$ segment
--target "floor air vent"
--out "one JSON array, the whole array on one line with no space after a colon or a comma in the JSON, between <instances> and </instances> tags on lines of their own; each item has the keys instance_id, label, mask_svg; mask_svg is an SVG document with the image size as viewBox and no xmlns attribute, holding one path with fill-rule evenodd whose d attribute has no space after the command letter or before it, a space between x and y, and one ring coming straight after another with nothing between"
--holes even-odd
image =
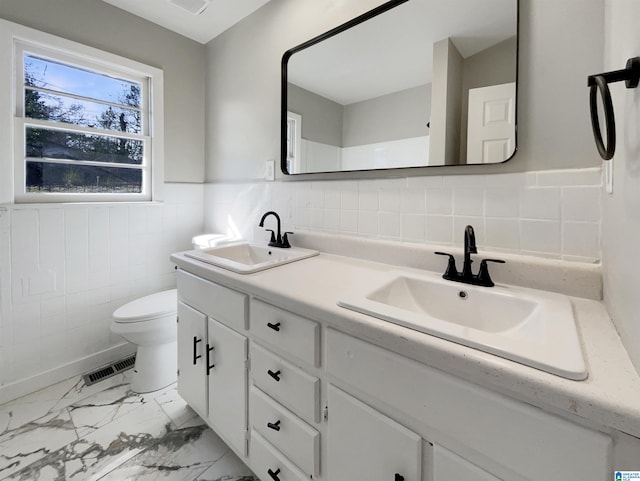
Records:
<instances>
[{"instance_id":1,"label":"floor air vent","mask_svg":"<svg viewBox=\"0 0 640 481\"><path fill-rule=\"evenodd\" d=\"M89 386L127 370L133 368L135 364L135 355L134 355L121 360L120 360L91 372L83 375L83 380L86 386Z\"/></svg>"}]
</instances>

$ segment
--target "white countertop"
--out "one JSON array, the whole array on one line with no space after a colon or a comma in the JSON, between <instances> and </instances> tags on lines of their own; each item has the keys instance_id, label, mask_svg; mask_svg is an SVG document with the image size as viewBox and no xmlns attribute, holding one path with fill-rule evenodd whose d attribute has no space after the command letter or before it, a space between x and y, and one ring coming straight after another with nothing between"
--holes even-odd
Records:
<instances>
[{"instance_id":1,"label":"white countertop","mask_svg":"<svg viewBox=\"0 0 640 481\"><path fill-rule=\"evenodd\" d=\"M279 306L305 315L312 319L324 321L330 326L471 382L558 414L575 418L583 418L599 426L612 428L640 438L640 380L601 301L571 297L589 375L585 381L572 381L508 360L340 307L336 303L343 293L380 272L398 270L397 266L320 252L319 256L251 274L237 274L187 257L182 253L173 254L170 259L180 267L199 276L269 301Z\"/></svg>"}]
</instances>

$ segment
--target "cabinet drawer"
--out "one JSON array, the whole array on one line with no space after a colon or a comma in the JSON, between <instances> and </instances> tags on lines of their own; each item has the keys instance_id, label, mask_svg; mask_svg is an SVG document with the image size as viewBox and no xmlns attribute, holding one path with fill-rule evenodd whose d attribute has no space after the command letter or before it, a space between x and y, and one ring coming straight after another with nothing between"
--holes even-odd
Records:
<instances>
[{"instance_id":1,"label":"cabinet drawer","mask_svg":"<svg viewBox=\"0 0 640 481\"><path fill-rule=\"evenodd\" d=\"M308 481L307 477L262 437L256 431L252 430L251 434L249 452L249 462L251 470L262 480L297 481Z\"/></svg>"},{"instance_id":2,"label":"cabinet drawer","mask_svg":"<svg viewBox=\"0 0 640 481\"><path fill-rule=\"evenodd\" d=\"M463 445L532 481L558 479L602 480L611 476L609 462L612 446L612 439L605 434L588 429L524 403L513 400L394 353L328 328L326 366L330 374L368 395L410 415L436 432L447 433L447 438Z\"/></svg>"},{"instance_id":3,"label":"cabinet drawer","mask_svg":"<svg viewBox=\"0 0 640 481\"><path fill-rule=\"evenodd\" d=\"M259 345L251 343L251 374L254 384L307 421L312 422L319 422L318 412L320 380L310 375Z\"/></svg>"},{"instance_id":4,"label":"cabinet drawer","mask_svg":"<svg viewBox=\"0 0 640 481\"><path fill-rule=\"evenodd\" d=\"M179 269L177 276L178 295L181 300L220 322L236 330L241 331L247 329L248 309L248 296L193 275Z\"/></svg>"},{"instance_id":5,"label":"cabinet drawer","mask_svg":"<svg viewBox=\"0 0 640 481\"><path fill-rule=\"evenodd\" d=\"M320 436L319 432L300 419L291 412L252 385L250 393L250 416L252 429L258 432L267 440L281 451L310 477L317 476L319 467L319 446Z\"/></svg>"},{"instance_id":6,"label":"cabinet drawer","mask_svg":"<svg viewBox=\"0 0 640 481\"><path fill-rule=\"evenodd\" d=\"M320 366L320 344L319 339L320 327L319 323L252 298L250 312L250 329L255 336L283 351L314 366Z\"/></svg>"}]
</instances>

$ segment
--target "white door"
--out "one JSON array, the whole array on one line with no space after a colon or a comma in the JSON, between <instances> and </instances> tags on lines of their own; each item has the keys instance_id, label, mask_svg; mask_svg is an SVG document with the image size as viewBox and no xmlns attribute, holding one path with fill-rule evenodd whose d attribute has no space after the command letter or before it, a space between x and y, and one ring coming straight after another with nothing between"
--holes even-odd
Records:
<instances>
[{"instance_id":1,"label":"white door","mask_svg":"<svg viewBox=\"0 0 640 481\"><path fill-rule=\"evenodd\" d=\"M178 340L177 344L178 352L178 392L182 398L202 416L206 418L207 412L205 362L206 338L205 334L206 324L206 316L202 313L179 301L178 306Z\"/></svg>"},{"instance_id":2,"label":"white door","mask_svg":"<svg viewBox=\"0 0 640 481\"><path fill-rule=\"evenodd\" d=\"M296 113L288 111L287 114L287 150L286 154L287 168L288 173L293 174L307 171L302 166L302 155L301 128L302 116Z\"/></svg>"},{"instance_id":3,"label":"white door","mask_svg":"<svg viewBox=\"0 0 640 481\"><path fill-rule=\"evenodd\" d=\"M421 481L421 437L358 400L331 385L328 385L327 398L328 405L327 478L331 481Z\"/></svg>"},{"instance_id":4,"label":"white door","mask_svg":"<svg viewBox=\"0 0 640 481\"><path fill-rule=\"evenodd\" d=\"M213 428L238 452L246 456L247 404L247 338L237 333L214 319L209 318L208 325L208 375L209 413L208 418Z\"/></svg>"},{"instance_id":5,"label":"white door","mask_svg":"<svg viewBox=\"0 0 640 481\"><path fill-rule=\"evenodd\" d=\"M467 164L493 163L505 161L513 154L515 147L515 98L516 94L515 83L508 83L497 85L469 90L467 146Z\"/></svg>"}]
</instances>

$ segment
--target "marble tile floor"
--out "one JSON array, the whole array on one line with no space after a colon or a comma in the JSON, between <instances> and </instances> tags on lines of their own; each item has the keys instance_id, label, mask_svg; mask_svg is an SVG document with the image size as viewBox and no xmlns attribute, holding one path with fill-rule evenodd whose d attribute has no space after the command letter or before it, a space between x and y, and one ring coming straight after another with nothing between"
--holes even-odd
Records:
<instances>
[{"instance_id":1,"label":"marble tile floor","mask_svg":"<svg viewBox=\"0 0 640 481\"><path fill-rule=\"evenodd\" d=\"M35 481L257 481L249 470L224 443L186 404L177 393L175 385L153 393L139 394L131 392L125 373L86 387L80 377L70 379L0 406L0 480Z\"/></svg>"}]
</instances>

